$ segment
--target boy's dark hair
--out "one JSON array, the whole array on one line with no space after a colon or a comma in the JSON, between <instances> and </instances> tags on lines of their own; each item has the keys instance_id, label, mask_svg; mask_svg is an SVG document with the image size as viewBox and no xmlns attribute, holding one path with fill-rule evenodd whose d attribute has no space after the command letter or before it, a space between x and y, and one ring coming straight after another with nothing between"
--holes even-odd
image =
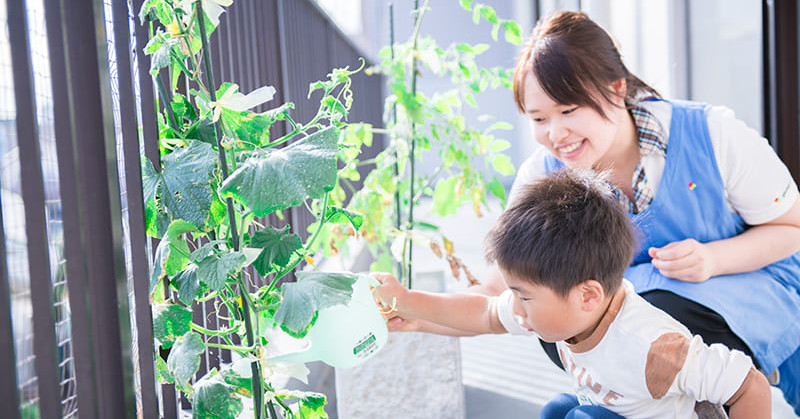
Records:
<instances>
[{"instance_id":1,"label":"boy's dark hair","mask_svg":"<svg viewBox=\"0 0 800 419\"><path fill-rule=\"evenodd\" d=\"M547 286L563 298L577 285L591 278L600 282L607 294L612 295L618 290L624 273L632 260L635 241L633 226L613 196L602 175L598 176L589 171L564 170L526 186L501 216L485 238L486 260L495 262L505 271L536 284Z\"/></svg>"}]
</instances>

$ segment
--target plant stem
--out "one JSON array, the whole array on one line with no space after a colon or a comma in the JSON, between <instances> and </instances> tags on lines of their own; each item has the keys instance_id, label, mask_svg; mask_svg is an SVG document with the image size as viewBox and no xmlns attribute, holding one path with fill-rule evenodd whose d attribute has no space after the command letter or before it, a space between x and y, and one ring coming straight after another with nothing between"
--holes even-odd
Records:
<instances>
[{"instance_id":1,"label":"plant stem","mask_svg":"<svg viewBox=\"0 0 800 419\"><path fill-rule=\"evenodd\" d=\"M408 207L407 230L413 229L414 219L414 208L415 204L414 199L415 194L414 190L415 180L415 157L416 139L415 124L412 120L410 139L411 143L409 156L410 172L409 200ZM421 19L422 15L425 11L419 9L419 0L414 0L415 17L413 37L411 73L411 95L416 101L417 63L417 43ZM404 248L407 248L407 261L406 259L407 270L406 275L408 288L412 289L412 278L413 274L412 270L413 248L413 243L406 237ZM425 5L427 7L427 0Z\"/></svg>"},{"instance_id":2,"label":"plant stem","mask_svg":"<svg viewBox=\"0 0 800 419\"><path fill-rule=\"evenodd\" d=\"M157 88L161 97L164 102L164 107L168 117L168 122L170 126L175 132L179 132L175 115L173 110L171 107L171 99L167 91L163 81L163 79L160 75L153 78L157 79L156 80Z\"/></svg>"},{"instance_id":3,"label":"plant stem","mask_svg":"<svg viewBox=\"0 0 800 419\"><path fill-rule=\"evenodd\" d=\"M399 174L399 158L398 151L395 147L394 154L394 163L392 168L394 177L396 181L394 196L394 210L395 228L400 231L402 214L401 211L400 190L399 185L400 181ZM394 42L395 44L394 26L393 3L389 3L389 7L390 47L391 59L394 63L395 57ZM392 107L392 117L391 126L394 128L389 132L391 137L395 137L396 126L397 122L397 113L396 102ZM393 264L396 277L403 278L405 266L405 263L399 263L395 261ZM396 140L396 138L391 139Z\"/></svg>"},{"instance_id":4,"label":"plant stem","mask_svg":"<svg viewBox=\"0 0 800 419\"><path fill-rule=\"evenodd\" d=\"M256 346L254 345L247 347L234 346L222 344L218 344L206 342L203 344L208 347L212 347L234 351L241 353L247 353L251 352L256 349Z\"/></svg>"},{"instance_id":5,"label":"plant stem","mask_svg":"<svg viewBox=\"0 0 800 419\"><path fill-rule=\"evenodd\" d=\"M274 404L273 403L271 399L267 404L271 418L278 419L280 418L275 410Z\"/></svg>"},{"instance_id":6,"label":"plant stem","mask_svg":"<svg viewBox=\"0 0 800 419\"><path fill-rule=\"evenodd\" d=\"M178 25L181 36L181 40L184 44L186 48L189 52L189 58L192 64L193 72L188 69L185 65L182 65L183 69L187 75L189 77L198 84L201 89L205 91L207 90L204 85L200 81L198 76L199 70L199 66L195 58L194 54L191 53L191 47L188 41L188 35L183 25L179 23ZM180 23L180 17L175 13L173 8L173 14L175 19ZM191 25L191 22L197 17L193 15L187 27Z\"/></svg>"},{"instance_id":7,"label":"plant stem","mask_svg":"<svg viewBox=\"0 0 800 419\"><path fill-rule=\"evenodd\" d=\"M238 331L235 329L212 330L205 328L194 323L191 323L191 328L206 335L211 336L218 336L227 335Z\"/></svg>"},{"instance_id":8,"label":"plant stem","mask_svg":"<svg viewBox=\"0 0 800 419\"><path fill-rule=\"evenodd\" d=\"M425 188L430 187L433 183L433 182L440 172L441 172L442 166L438 166L435 170L433 174L428 178L428 182L422 187L414 198L414 200L415 204L419 202L424 193Z\"/></svg>"},{"instance_id":9,"label":"plant stem","mask_svg":"<svg viewBox=\"0 0 800 419\"><path fill-rule=\"evenodd\" d=\"M210 51L207 37L201 0L196 0L195 9L202 45L203 58L210 100L216 103L216 86L214 82ZM251 362L253 396L253 400L256 419L263 419L263 406L261 385L262 379L258 362ZM251 317L249 313L249 294L241 279L241 272L238 278L240 282L240 292L242 299L242 315L244 319L246 337L248 346L253 346L255 341L253 333ZM238 251L240 246L232 197L225 200L229 219L231 236L234 251ZM225 152L222 142L222 137L218 121L214 126L218 149L218 157L224 179L228 177L228 170Z\"/></svg>"}]
</instances>

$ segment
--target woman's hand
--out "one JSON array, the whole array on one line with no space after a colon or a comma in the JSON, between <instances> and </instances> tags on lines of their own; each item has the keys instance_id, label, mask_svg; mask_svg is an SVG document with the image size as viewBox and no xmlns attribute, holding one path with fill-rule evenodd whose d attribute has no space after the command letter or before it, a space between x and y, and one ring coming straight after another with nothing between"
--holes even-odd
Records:
<instances>
[{"instance_id":1,"label":"woman's hand","mask_svg":"<svg viewBox=\"0 0 800 419\"><path fill-rule=\"evenodd\" d=\"M684 240L670 243L660 248L651 247L648 251L654 265L663 276L687 282L703 282L713 276L716 269L713 255L708 246L693 239Z\"/></svg>"}]
</instances>

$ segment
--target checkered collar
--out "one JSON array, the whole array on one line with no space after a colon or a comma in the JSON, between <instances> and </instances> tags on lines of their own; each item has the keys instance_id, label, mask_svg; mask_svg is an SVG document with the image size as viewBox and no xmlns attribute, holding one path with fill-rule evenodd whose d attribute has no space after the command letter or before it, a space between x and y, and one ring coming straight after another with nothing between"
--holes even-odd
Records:
<instances>
[{"instance_id":1,"label":"checkered collar","mask_svg":"<svg viewBox=\"0 0 800 419\"><path fill-rule=\"evenodd\" d=\"M634 106L630 111L638 131L640 152L642 156L648 155L656 153L666 158L668 139L664 134L664 131L660 123L653 114L643 107L639 106Z\"/></svg>"},{"instance_id":2,"label":"checkered collar","mask_svg":"<svg viewBox=\"0 0 800 419\"><path fill-rule=\"evenodd\" d=\"M666 158L668 140L660 123L651 112L640 106L634 106L630 111L639 136L638 141L641 156L656 155ZM618 201L632 213L637 214L648 208L654 197L654 193L649 184L641 159L633 173L632 186L635 200L631 201L626 195L615 187L614 193Z\"/></svg>"}]
</instances>

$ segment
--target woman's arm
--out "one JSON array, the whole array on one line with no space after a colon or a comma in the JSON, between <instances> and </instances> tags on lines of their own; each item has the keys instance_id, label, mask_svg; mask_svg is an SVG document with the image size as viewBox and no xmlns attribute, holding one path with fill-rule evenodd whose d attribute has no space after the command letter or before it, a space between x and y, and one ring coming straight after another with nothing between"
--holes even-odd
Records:
<instances>
[{"instance_id":1,"label":"woman's arm","mask_svg":"<svg viewBox=\"0 0 800 419\"><path fill-rule=\"evenodd\" d=\"M689 282L702 282L712 276L745 272L756 270L782 259L800 250L800 205L795 184L789 171L764 137L736 117L733 111L724 107L712 107L708 114L708 129L718 168L724 184L726 197L730 206L752 227L740 235L715 242L701 243L691 239L671 243L661 248L648 249L654 265L665 276Z\"/></svg>"},{"instance_id":2,"label":"woman's arm","mask_svg":"<svg viewBox=\"0 0 800 419\"><path fill-rule=\"evenodd\" d=\"M702 282L713 276L732 274L757 270L800 251L800 199L797 199L787 212L773 220L750 228L739 235L727 239L705 243L700 243L693 239L674 242L660 248L649 248L649 254L653 259L652 263L664 276L689 282Z\"/></svg>"}]
</instances>

